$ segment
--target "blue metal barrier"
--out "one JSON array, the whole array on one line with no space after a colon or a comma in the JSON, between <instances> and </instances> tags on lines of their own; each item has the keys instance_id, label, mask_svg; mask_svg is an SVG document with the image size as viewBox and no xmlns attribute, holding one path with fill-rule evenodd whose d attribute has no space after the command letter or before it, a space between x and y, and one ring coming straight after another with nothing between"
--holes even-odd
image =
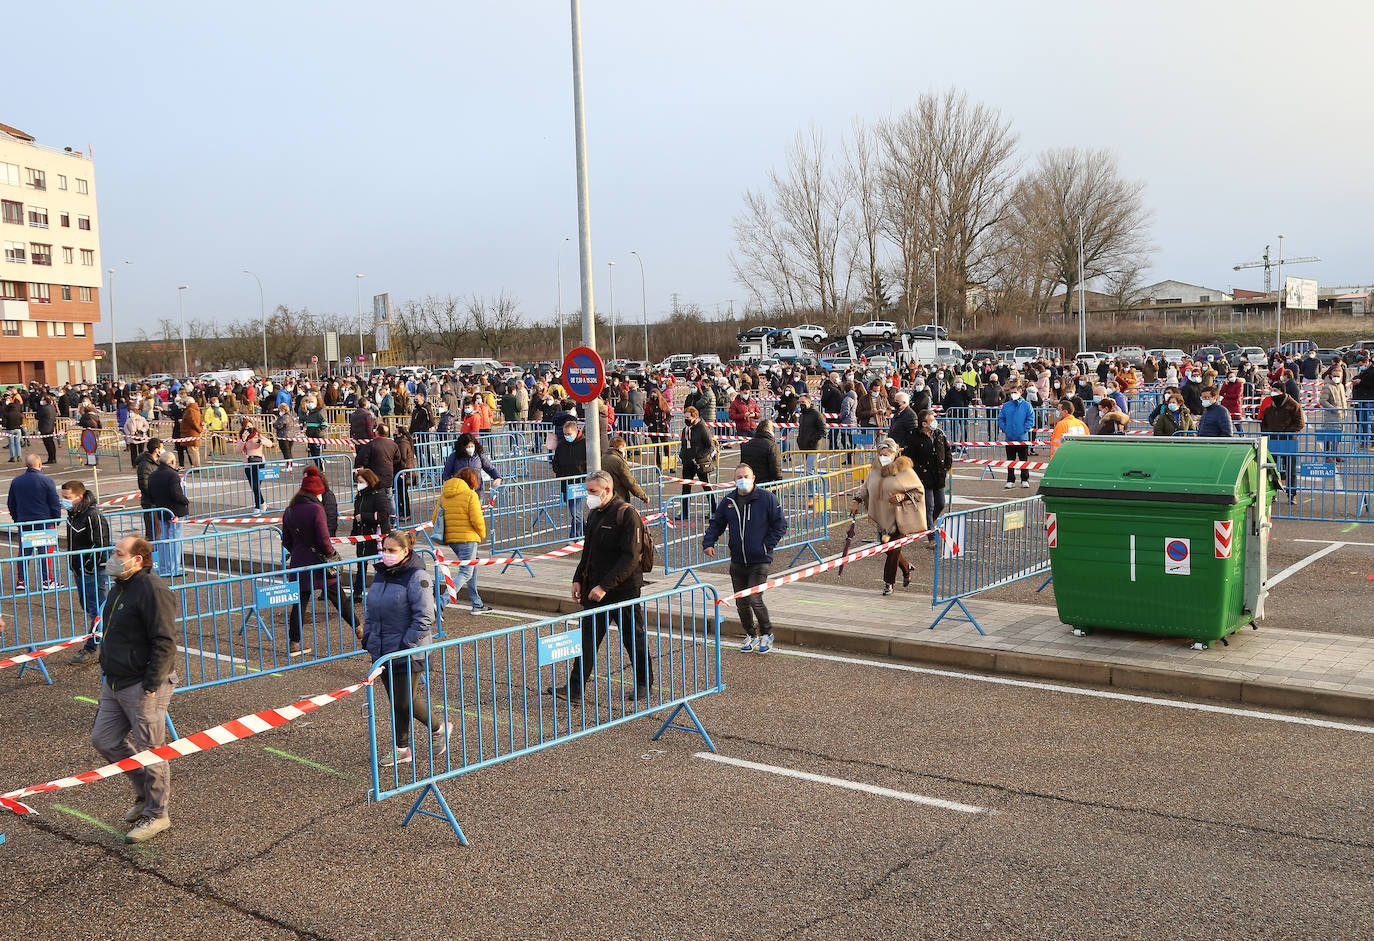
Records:
<instances>
[{"instance_id":1,"label":"blue metal barrier","mask_svg":"<svg viewBox=\"0 0 1374 941\"><path fill-rule=\"evenodd\" d=\"M352 478L352 455L334 454L320 457L248 464L209 464L185 469L182 476L182 485L190 505L189 516L200 519L241 515L253 511L255 503L251 480L256 478L263 498L271 508L283 508L299 489L306 467L317 465L335 493L341 507L351 504L353 495Z\"/></svg>"},{"instance_id":2,"label":"blue metal barrier","mask_svg":"<svg viewBox=\"0 0 1374 941\"><path fill-rule=\"evenodd\" d=\"M403 793L420 792L401 824L406 826L417 813L446 820L464 846L468 842L438 786L442 781L672 708L652 738L656 740L670 728L699 733L713 752L714 746L691 706L692 701L723 689L719 640L720 619L715 590L705 585L667 591L571 616L560 616L389 654L374 664L381 674L366 690L372 783L369 798L378 801ZM402 696L401 709L392 699L388 729L379 720L377 685ZM601 651L590 649L598 634L603 635L614 621L623 643L607 638ZM571 697L566 687L582 678L581 696ZM421 808L428 795L433 794L440 812ZM673 724L684 710L691 725ZM551 688L563 690L558 696L545 693Z\"/></svg>"},{"instance_id":3,"label":"blue metal barrier","mask_svg":"<svg viewBox=\"0 0 1374 941\"><path fill-rule=\"evenodd\" d=\"M966 597L1049 571L1049 550L1043 500L1038 495L1010 502L944 514L937 523L941 530L934 566L931 605L944 607L929 627L933 629L942 619L970 622L981 635L985 633L962 601ZM956 605L963 612L962 617L950 614ZM1038 591L1050 584L1047 577Z\"/></svg>"}]
</instances>

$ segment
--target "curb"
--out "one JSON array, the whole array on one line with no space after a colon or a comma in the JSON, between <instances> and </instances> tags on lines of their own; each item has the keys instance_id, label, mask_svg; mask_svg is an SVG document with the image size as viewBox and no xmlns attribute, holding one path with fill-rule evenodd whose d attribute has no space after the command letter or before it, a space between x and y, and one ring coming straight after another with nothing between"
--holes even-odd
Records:
<instances>
[{"instance_id":1,"label":"curb","mask_svg":"<svg viewBox=\"0 0 1374 941\"><path fill-rule=\"evenodd\" d=\"M957 646L902 637L890 637L859 631L777 625L774 634L782 642L846 653L877 656L944 667L957 667L977 672L1060 681L1229 702L1248 706L1308 711L1336 717L1374 720L1374 696L1311 688L1288 686L1074 658ZM583 609L570 599L483 586L482 594L487 603L550 614L573 614ZM722 635L744 636L739 619L722 617Z\"/></svg>"}]
</instances>

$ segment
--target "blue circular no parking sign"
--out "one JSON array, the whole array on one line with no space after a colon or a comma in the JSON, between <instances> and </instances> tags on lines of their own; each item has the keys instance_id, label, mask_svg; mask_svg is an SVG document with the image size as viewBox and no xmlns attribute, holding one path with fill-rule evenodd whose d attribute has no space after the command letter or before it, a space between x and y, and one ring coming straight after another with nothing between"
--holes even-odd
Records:
<instances>
[{"instance_id":1,"label":"blue circular no parking sign","mask_svg":"<svg viewBox=\"0 0 1374 941\"><path fill-rule=\"evenodd\" d=\"M572 349L567 354L563 363L562 376L564 386L573 400L584 404L593 401L599 397L605 386L605 371L603 362L598 354L590 348L585 346Z\"/></svg>"}]
</instances>

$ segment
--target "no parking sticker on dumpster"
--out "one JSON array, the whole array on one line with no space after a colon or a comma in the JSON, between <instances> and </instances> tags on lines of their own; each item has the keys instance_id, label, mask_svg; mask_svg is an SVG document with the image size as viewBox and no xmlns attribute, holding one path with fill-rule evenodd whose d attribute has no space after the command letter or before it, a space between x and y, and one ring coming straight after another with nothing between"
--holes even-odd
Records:
<instances>
[{"instance_id":1,"label":"no parking sticker on dumpster","mask_svg":"<svg viewBox=\"0 0 1374 941\"><path fill-rule=\"evenodd\" d=\"M1219 559L1227 559L1232 556L1233 542L1233 521L1215 521L1214 526L1214 549L1215 557Z\"/></svg>"},{"instance_id":2,"label":"no parking sticker on dumpster","mask_svg":"<svg viewBox=\"0 0 1374 941\"><path fill-rule=\"evenodd\" d=\"M1190 539L1166 537L1165 544L1165 574L1191 575Z\"/></svg>"}]
</instances>

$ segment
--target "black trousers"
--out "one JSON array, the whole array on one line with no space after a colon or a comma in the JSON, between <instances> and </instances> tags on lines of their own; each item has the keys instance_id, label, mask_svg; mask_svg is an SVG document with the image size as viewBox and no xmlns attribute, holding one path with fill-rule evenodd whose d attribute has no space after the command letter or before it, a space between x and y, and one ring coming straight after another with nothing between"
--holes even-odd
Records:
<instances>
[{"instance_id":1,"label":"black trousers","mask_svg":"<svg viewBox=\"0 0 1374 941\"><path fill-rule=\"evenodd\" d=\"M737 599L737 607L742 625L747 635L755 637L761 634L773 634L771 618L761 593ZM729 568L732 585L735 592L759 585L767 581L770 567L769 563L745 564L731 561Z\"/></svg>"},{"instance_id":2,"label":"black trousers","mask_svg":"<svg viewBox=\"0 0 1374 941\"><path fill-rule=\"evenodd\" d=\"M1009 445L1005 447L1007 461L1029 461L1029 445ZM1015 482L1016 472L1014 468L1007 468L1007 483ZM1030 481L1030 470L1022 468L1021 473L1021 481Z\"/></svg>"},{"instance_id":3,"label":"black trousers","mask_svg":"<svg viewBox=\"0 0 1374 941\"><path fill-rule=\"evenodd\" d=\"M301 641L303 606L309 602L316 589L312 588L313 578L317 572L304 570L297 574L297 579L300 590L301 603L292 606L289 612L289 640L295 644ZM340 578L332 577L325 582L326 587L318 590L335 608L351 628L356 626L355 614L350 596L342 591L342 584ZM325 611L325 640L329 643L328 615ZM341 645L348 643L351 639L341 638Z\"/></svg>"},{"instance_id":4,"label":"black trousers","mask_svg":"<svg viewBox=\"0 0 1374 941\"><path fill-rule=\"evenodd\" d=\"M609 611L603 611L581 617L582 651L568 683L571 692L577 693L581 691L596 668L596 656L609 628L609 622L613 619L617 621L623 646L634 667L636 687L652 687L654 677L652 662L649 654L644 623L644 606L636 604ZM598 602L582 601L584 610L629 601L640 597L636 589L632 595L614 597L609 595Z\"/></svg>"}]
</instances>

